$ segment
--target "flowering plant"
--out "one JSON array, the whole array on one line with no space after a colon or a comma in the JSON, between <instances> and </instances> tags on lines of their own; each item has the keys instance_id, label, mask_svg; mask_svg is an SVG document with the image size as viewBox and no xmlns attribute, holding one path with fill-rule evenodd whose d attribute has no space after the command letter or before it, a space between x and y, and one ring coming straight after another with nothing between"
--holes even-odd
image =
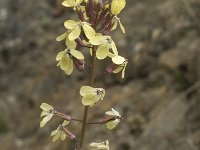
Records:
<instances>
[{"instance_id":1,"label":"flowering plant","mask_svg":"<svg viewBox=\"0 0 200 150\"><path fill-rule=\"evenodd\" d=\"M122 11L126 4L125 0L64 0L62 4L63 6L72 8L77 14L79 19L78 21L68 20L64 22L64 27L66 28L66 32L56 38L57 41L61 41L65 40L66 48L65 50L58 52L56 59L58 61L57 66L67 75L71 75L73 72L75 66L79 72L85 72L86 63L85 62L85 58L82 51L81 51L83 47L88 48L88 52L92 62L90 66L91 68L89 83L87 86L85 85L80 88L80 96L82 96L82 103L85 108L84 113L83 119L75 119L71 116L58 111L50 105L46 103L42 103L40 107L42 109L40 127L43 127L55 116L62 118L65 121L60 125L50 134L53 138L53 142L57 141L58 139L65 140L67 137L73 140L76 140L80 142L80 146L76 149L84 150L84 141L87 124L105 124L107 128L111 130L116 127L122 118L120 114L113 108L105 113L105 116L96 122L89 122L87 118L89 109L89 107L94 107L99 101L104 99L105 95L105 89L99 88L94 87L94 83L96 76L96 59L103 60L106 58L110 58L111 64L107 66L102 74L114 74L122 72L122 79L125 75L125 70L128 63L128 60L121 56L120 56L115 43L109 34L119 25L123 33L125 33L125 29L117 15ZM82 128L79 140L66 126L73 121L78 121L82 124ZM106 142L94 143L95 142L90 143L90 146L97 149L105 150L109 150L109 142L107 139Z\"/></svg>"}]
</instances>

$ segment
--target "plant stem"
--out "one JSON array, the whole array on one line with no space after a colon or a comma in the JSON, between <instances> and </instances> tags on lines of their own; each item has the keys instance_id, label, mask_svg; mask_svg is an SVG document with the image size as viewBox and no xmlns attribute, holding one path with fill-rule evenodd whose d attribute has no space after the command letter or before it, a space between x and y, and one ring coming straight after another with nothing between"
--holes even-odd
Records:
<instances>
[{"instance_id":1,"label":"plant stem","mask_svg":"<svg viewBox=\"0 0 200 150\"><path fill-rule=\"evenodd\" d=\"M88 114L89 106L85 106L84 114L83 118L82 129L81 133L80 146L80 150L83 150L84 145L85 135L87 123ZM95 45L92 49L92 66L91 73L89 81L89 85L92 86L94 85L95 76L96 64L96 48Z\"/></svg>"}]
</instances>

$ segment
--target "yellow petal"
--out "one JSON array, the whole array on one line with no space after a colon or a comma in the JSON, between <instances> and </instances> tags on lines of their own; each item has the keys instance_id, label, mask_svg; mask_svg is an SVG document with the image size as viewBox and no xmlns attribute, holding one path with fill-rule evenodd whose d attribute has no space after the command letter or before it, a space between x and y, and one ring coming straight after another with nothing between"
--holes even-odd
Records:
<instances>
[{"instance_id":1,"label":"yellow petal","mask_svg":"<svg viewBox=\"0 0 200 150\"><path fill-rule=\"evenodd\" d=\"M122 72L123 66L120 66L114 70L113 73L119 73L121 70Z\"/></svg>"},{"instance_id":2,"label":"yellow petal","mask_svg":"<svg viewBox=\"0 0 200 150\"><path fill-rule=\"evenodd\" d=\"M100 45L104 43L105 43L105 37L103 36L96 36L92 37L90 40L89 38L89 43L91 43L93 45Z\"/></svg>"},{"instance_id":3,"label":"yellow petal","mask_svg":"<svg viewBox=\"0 0 200 150\"><path fill-rule=\"evenodd\" d=\"M62 2L62 5L66 7L75 7L76 5L76 4L75 0L66 0Z\"/></svg>"},{"instance_id":4,"label":"yellow petal","mask_svg":"<svg viewBox=\"0 0 200 150\"><path fill-rule=\"evenodd\" d=\"M66 134L62 131L61 132L61 139L63 142L66 138Z\"/></svg>"},{"instance_id":5,"label":"yellow petal","mask_svg":"<svg viewBox=\"0 0 200 150\"><path fill-rule=\"evenodd\" d=\"M68 36L69 40L72 40L70 41L77 39L80 35L81 31L79 27L78 27L74 29L73 29L69 35Z\"/></svg>"},{"instance_id":6,"label":"yellow petal","mask_svg":"<svg viewBox=\"0 0 200 150\"><path fill-rule=\"evenodd\" d=\"M106 58L108 55L109 51L109 47L105 44L101 45L100 45L97 50L96 53L97 58L101 60Z\"/></svg>"},{"instance_id":7,"label":"yellow petal","mask_svg":"<svg viewBox=\"0 0 200 150\"><path fill-rule=\"evenodd\" d=\"M65 33L61 35L56 38L56 41L60 41L64 40L67 36L67 32L65 32Z\"/></svg>"},{"instance_id":8,"label":"yellow petal","mask_svg":"<svg viewBox=\"0 0 200 150\"><path fill-rule=\"evenodd\" d=\"M58 127L57 129L51 132L51 136L52 136L56 135L59 129Z\"/></svg>"},{"instance_id":9,"label":"yellow petal","mask_svg":"<svg viewBox=\"0 0 200 150\"><path fill-rule=\"evenodd\" d=\"M70 59L72 59L67 56L66 56L64 57L60 60L58 64L62 70L66 70L67 69L69 64L68 64Z\"/></svg>"},{"instance_id":10,"label":"yellow petal","mask_svg":"<svg viewBox=\"0 0 200 150\"><path fill-rule=\"evenodd\" d=\"M52 112L51 114L49 114L45 117L44 117L40 123L40 126L41 128L45 126L48 121L52 118L53 114Z\"/></svg>"},{"instance_id":11,"label":"yellow petal","mask_svg":"<svg viewBox=\"0 0 200 150\"><path fill-rule=\"evenodd\" d=\"M62 126L65 126L69 124L70 122L71 121L67 121L65 120L62 124Z\"/></svg>"},{"instance_id":12,"label":"yellow petal","mask_svg":"<svg viewBox=\"0 0 200 150\"><path fill-rule=\"evenodd\" d=\"M53 142L57 141L60 137L61 135L61 131L59 129L57 132L53 137L52 142Z\"/></svg>"},{"instance_id":13,"label":"yellow petal","mask_svg":"<svg viewBox=\"0 0 200 150\"><path fill-rule=\"evenodd\" d=\"M42 103L40 106L41 109L45 111L49 111L54 109L52 106L46 103Z\"/></svg>"},{"instance_id":14,"label":"yellow petal","mask_svg":"<svg viewBox=\"0 0 200 150\"><path fill-rule=\"evenodd\" d=\"M111 121L106 124L107 128L111 130L115 128L116 126L120 121L117 119L113 120L115 121Z\"/></svg>"},{"instance_id":15,"label":"yellow petal","mask_svg":"<svg viewBox=\"0 0 200 150\"><path fill-rule=\"evenodd\" d=\"M93 87L87 86L82 86L80 90L80 94L81 96L85 96L89 94L95 93L96 91Z\"/></svg>"},{"instance_id":16,"label":"yellow petal","mask_svg":"<svg viewBox=\"0 0 200 150\"><path fill-rule=\"evenodd\" d=\"M88 24L87 23L83 23L82 27L83 27L84 32L87 38L89 39L93 38L96 34L95 30Z\"/></svg>"},{"instance_id":17,"label":"yellow petal","mask_svg":"<svg viewBox=\"0 0 200 150\"><path fill-rule=\"evenodd\" d=\"M115 30L116 29L118 24L116 19L113 23L114 23L112 28L111 31Z\"/></svg>"},{"instance_id":18,"label":"yellow petal","mask_svg":"<svg viewBox=\"0 0 200 150\"><path fill-rule=\"evenodd\" d=\"M124 63L125 59L124 57L118 55L114 57L113 56L112 60L115 64L119 65Z\"/></svg>"},{"instance_id":19,"label":"yellow petal","mask_svg":"<svg viewBox=\"0 0 200 150\"><path fill-rule=\"evenodd\" d=\"M62 59L65 55L66 51L62 51L58 53L56 57L56 61L58 61Z\"/></svg>"},{"instance_id":20,"label":"yellow petal","mask_svg":"<svg viewBox=\"0 0 200 150\"><path fill-rule=\"evenodd\" d=\"M116 14L115 15L119 14L124 7L125 7L126 3L126 1L124 0L112 0L111 6L111 10L112 14Z\"/></svg>"},{"instance_id":21,"label":"yellow petal","mask_svg":"<svg viewBox=\"0 0 200 150\"><path fill-rule=\"evenodd\" d=\"M125 33L125 29L120 20L119 18L118 21L120 26L120 30L121 29L123 33Z\"/></svg>"},{"instance_id":22,"label":"yellow petal","mask_svg":"<svg viewBox=\"0 0 200 150\"><path fill-rule=\"evenodd\" d=\"M125 66L122 71L122 78L124 78L125 74Z\"/></svg>"},{"instance_id":23,"label":"yellow petal","mask_svg":"<svg viewBox=\"0 0 200 150\"><path fill-rule=\"evenodd\" d=\"M82 104L85 106L93 106L96 102L96 95L94 95L90 94L92 95L87 95L82 98Z\"/></svg>"},{"instance_id":24,"label":"yellow petal","mask_svg":"<svg viewBox=\"0 0 200 150\"><path fill-rule=\"evenodd\" d=\"M43 117L49 114L51 112L43 111L42 110L40 117Z\"/></svg>"},{"instance_id":25,"label":"yellow petal","mask_svg":"<svg viewBox=\"0 0 200 150\"><path fill-rule=\"evenodd\" d=\"M118 55L118 52L115 44L114 41L112 41L111 46L112 50L115 55Z\"/></svg>"},{"instance_id":26,"label":"yellow petal","mask_svg":"<svg viewBox=\"0 0 200 150\"><path fill-rule=\"evenodd\" d=\"M77 28L79 23L73 20L68 20L64 22L64 26L68 29L72 29Z\"/></svg>"},{"instance_id":27,"label":"yellow petal","mask_svg":"<svg viewBox=\"0 0 200 150\"><path fill-rule=\"evenodd\" d=\"M68 64L66 68L65 70L64 68L64 72L68 75L70 75L73 71L73 60L71 59L68 60Z\"/></svg>"},{"instance_id":28,"label":"yellow petal","mask_svg":"<svg viewBox=\"0 0 200 150\"><path fill-rule=\"evenodd\" d=\"M67 47L67 48L72 49L76 49L77 45L77 43L73 40L69 40L69 38L67 36L65 43Z\"/></svg>"},{"instance_id":29,"label":"yellow petal","mask_svg":"<svg viewBox=\"0 0 200 150\"><path fill-rule=\"evenodd\" d=\"M79 59L83 60L84 58L84 56L80 51L76 50L70 50L70 54L76 58Z\"/></svg>"}]
</instances>

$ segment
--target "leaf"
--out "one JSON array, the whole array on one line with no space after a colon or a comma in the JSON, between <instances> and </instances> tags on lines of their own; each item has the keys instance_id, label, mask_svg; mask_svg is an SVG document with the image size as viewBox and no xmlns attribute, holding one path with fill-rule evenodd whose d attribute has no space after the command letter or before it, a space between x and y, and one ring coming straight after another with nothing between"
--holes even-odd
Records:
<instances>
[{"instance_id":1,"label":"leaf","mask_svg":"<svg viewBox=\"0 0 200 150\"><path fill-rule=\"evenodd\" d=\"M78 59L79 59L83 60L84 58L84 56L80 51L76 50L72 50L71 48L70 53L71 55Z\"/></svg>"},{"instance_id":2,"label":"leaf","mask_svg":"<svg viewBox=\"0 0 200 150\"><path fill-rule=\"evenodd\" d=\"M96 54L97 58L101 60L106 58L108 56L109 50L109 46L108 48L107 44L103 44L99 46L96 52Z\"/></svg>"},{"instance_id":3,"label":"leaf","mask_svg":"<svg viewBox=\"0 0 200 150\"><path fill-rule=\"evenodd\" d=\"M64 22L64 26L68 29L72 29L77 28L79 23L73 20L68 20Z\"/></svg>"},{"instance_id":4,"label":"leaf","mask_svg":"<svg viewBox=\"0 0 200 150\"><path fill-rule=\"evenodd\" d=\"M81 31L79 27L74 29L73 29L69 35L68 36L69 40L71 41L77 39L80 35Z\"/></svg>"}]
</instances>

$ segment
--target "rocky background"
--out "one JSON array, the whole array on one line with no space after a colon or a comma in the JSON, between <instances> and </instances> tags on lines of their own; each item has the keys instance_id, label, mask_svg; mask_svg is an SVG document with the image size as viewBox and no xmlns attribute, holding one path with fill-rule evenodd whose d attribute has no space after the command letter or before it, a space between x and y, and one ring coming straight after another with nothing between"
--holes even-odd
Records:
<instances>
[{"instance_id":1,"label":"rocky background","mask_svg":"<svg viewBox=\"0 0 200 150\"><path fill-rule=\"evenodd\" d=\"M126 74L127 78L123 80L118 76L107 76L97 79L96 86L103 87L107 90L106 96L103 102L91 109L89 119L96 119L102 116L104 112L113 107L121 112L124 119L116 129L112 131L108 131L104 126L90 126L87 133L87 143L92 141L99 142L110 138L111 150L200 150L200 144L200 26L200 0L127 0L127 5L120 17L128 32L124 35L118 30L112 34L122 55L129 58L129 62ZM63 22L68 19L74 19L75 15L70 11L60 5L61 0L43 0L39 1L29 0L0 0L0 145L2 150L71 150L75 149L77 143L71 141L51 143L50 132L55 129L62 120L54 119L49 124L40 130L39 126L40 104L44 101L52 105L57 109L72 115L79 119L82 116L83 110L78 92L81 85L87 84L87 76L75 71L72 76L68 77L56 66L55 57L59 50L64 49L64 45L55 41L56 37L65 31L63 26ZM76 123L70 126L70 128L75 134L80 135L80 125Z\"/></svg>"}]
</instances>

